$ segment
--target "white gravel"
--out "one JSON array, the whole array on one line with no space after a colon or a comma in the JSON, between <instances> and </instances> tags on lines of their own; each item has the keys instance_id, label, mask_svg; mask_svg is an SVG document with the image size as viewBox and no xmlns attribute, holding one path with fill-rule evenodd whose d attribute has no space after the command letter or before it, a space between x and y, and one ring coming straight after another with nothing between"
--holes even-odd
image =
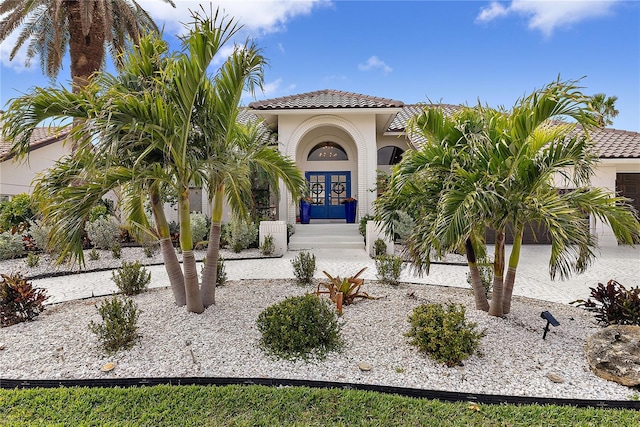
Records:
<instances>
[{"instance_id":1,"label":"white gravel","mask_svg":"<svg viewBox=\"0 0 640 427\"><path fill-rule=\"evenodd\" d=\"M313 291L311 287L299 287L290 280L246 280L230 282L216 291L216 304L199 316L175 306L169 289L154 289L133 298L141 309L139 324L140 339L132 349L107 358L98 347L97 337L88 330L90 320L101 321L95 307L101 298L49 306L35 321L0 329L0 377L6 379L61 379L161 377L245 377L288 378L363 383L464 392L564 398L627 400L638 394L637 390L601 379L589 370L584 353L584 344L587 337L599 329L590 313L574 307L542 301L516 297L510 314L504 319L494 318L473 309L473 300L469 290L422 285L406 285L391 287L368 281L362 289L383 299L359 301L343 310L341 335L347 343L342 353L330 353L325 361L308 363L275 360L265 356L258 346L260 336L256 326L257 315L265 308L287 297ZM450 368L432 361L409 344L403 334L408 328L407 317L414 307L424 303L443 303L448 301L463 303L467 308L467 319L478 323L479 330L487 329L481 344L481 355L474 355L461 366ZM540 312L550 310L560 323L542 340L543 321ZM108 362L117 364L111 372L104 373L99 369ZM363 372L357 366L361 361L372 365L371 371ZM565 382L556 383L547 378L549 374L559 375Z\"/></svg>"}]
</instances>

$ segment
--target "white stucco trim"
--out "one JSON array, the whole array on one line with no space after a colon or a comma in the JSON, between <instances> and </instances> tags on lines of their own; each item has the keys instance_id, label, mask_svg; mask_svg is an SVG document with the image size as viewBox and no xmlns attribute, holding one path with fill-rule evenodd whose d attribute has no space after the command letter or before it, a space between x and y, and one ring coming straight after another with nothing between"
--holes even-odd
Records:
<instances>
[{"instance_id":1,"label":"white stucco trim","mask_svg":"<svg viewBox=\"0 0 640 427\"><path fill-rule=\"evenodd\" d=\"M358 199L358 218L362 217L369 205L367 164L368 157L366 140L357 127L351 122L345 118L333 115L319 115L308 119L299 125L294 131L289 139L284 142L284 154L297 161L296 156L299 143L307 133L319 127L333 126L343 130L352 138L356 146L357 152L357 165L358 187L357 193ZM286 217L288 222L295 223L297 206L297 201L293 200L291 194L287 192L287 207Z\"/></svg>"}]
</instances>

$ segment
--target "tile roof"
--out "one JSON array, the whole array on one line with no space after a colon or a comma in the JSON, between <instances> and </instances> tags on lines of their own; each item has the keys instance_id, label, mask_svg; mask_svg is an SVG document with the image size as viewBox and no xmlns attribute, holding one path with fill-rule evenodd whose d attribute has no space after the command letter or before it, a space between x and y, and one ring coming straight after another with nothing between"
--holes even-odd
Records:
<instances>
[{"instance_id":1,"label":"tile roof","mask_svg":"<svg viewBox=\"0 0 640 427\"><path fill-rule=\"evenodd\" d=\"M609 128L595 128L590 131L590 137L594 141L596 150L599 154L599 158L607 158L611 159L620 158L640 158L640 133ZM446 114L453 114L460 106L445 104L417 104L415 105L406 105L396 116L388 128L387 132L405 132L405 127L409 119L421 112L424 107L439 107L443 109ZM408 136L414 145L419 146L426 141L422 135L417 134ZM579 132L582 133L580 126L578 126Z\"/></svg>"},{"instance_id":2,"label":"tile roof","mask_svg":"<svg viewBox=\"0 0 640 427\"><path fill-rule=\"evenodd\" d=\"M598 153L600 158L640 158L640 133L609 128L595 129L590 131L591 138L595 143L595 148Z\"/></svg>"},{"instance_id":3,"label":"tile roof","mask_svg":"<svg viewBox=\"0 0 640 427\"><path fill-rule=\"evenodd\" d=\"M387 130L389 132L404 132L406 124L408 120L420 113L427 107L439 107L443 109L446 114L450 115L459 109L459 106L447 104L412 104L408 105L405 105L399 113L395 117Z\"/></svg>"},{"instance_id":4,"label":"tile roof","mask_svg":"<svg viewBox=\"0 0 640 427\"><path fill-rule=\"evenodd\" d=\"M54 127L40 127L35 128L31 136L30 145L31 150L37 149L66 138L69 132L69 128L67 127L62 128ZM0 160L6 160L14 156L9 156L9 152L12 146L12 142L2 139L0 135Z\"/></svg>"},{"instance_id":5,"label":"tile roof","mask_svg":"<svg viewBox=\"0 0 640 427\"><path fill-rule=\"evenodd\" d=\"M396 108L401 107L405 104L400 101L389 99L370 96L349 92L325 89L323 90L253 102L249 104L249 108L254 110L307 109L336 108Z\"/></svg>"}]
</instances>

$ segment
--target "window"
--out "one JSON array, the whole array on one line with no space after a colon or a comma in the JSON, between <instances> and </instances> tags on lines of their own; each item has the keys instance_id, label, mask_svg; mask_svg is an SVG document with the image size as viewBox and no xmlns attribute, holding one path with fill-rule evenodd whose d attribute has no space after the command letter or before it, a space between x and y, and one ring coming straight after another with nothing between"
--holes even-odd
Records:
<instances>
[{"instance_id":1,"label":"window","mask_svg":"<svg viewBox=\"0 0 640 427\"><path fill-rule=\"evenodd\" d=\"M400 162L401 159L404 152L401 148L394 146L386 146L379 149L377 153L378 158L377 163L379 165L394 165Z\"/></svg>"},{"instance_id":2,"label":"window","mask_svg":"<svg viewBox=\"0 0 640 427\"><path fill-rule=\"evenodd\" d=\"M317 144L310 152L307 158L308 161L325 161L348 160L348 156L346 152L339 144L332 142L322 142L324 143Z\"/></svg>"}]
</instances>

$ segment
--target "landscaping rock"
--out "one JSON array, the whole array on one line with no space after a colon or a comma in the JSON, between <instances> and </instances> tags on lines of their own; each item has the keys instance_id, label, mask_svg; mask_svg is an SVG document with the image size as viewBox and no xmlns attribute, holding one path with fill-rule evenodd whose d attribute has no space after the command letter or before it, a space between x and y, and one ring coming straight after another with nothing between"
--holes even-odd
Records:
<instances>
[{"instance_id":1,"label":"landscaping rock","mask_svg":"<svg viewBox=\"0 0 640 427\"><path fill-rule=\"evenodd\" d=\"M640 385L640 326L624 325L612 325L601 330L587 339L585 350L588 362L592 371L601 378L619 383L626 386L635 386Z\"/></svg>"},{"instance_id":2,"label":"landscaping rock","mask_svg":"<svg viewBox=\"0 0 640 427\"><path fill-rule=\"evenodd\" d=\"M107 363L101 367L101 371L103 372L107 372L112 371L115 367L116 366L115 363L111 362L109 362Z\"/></svg>"},{"instance_id":3,"label":"landscaping rock","mask_svg":"<svg viewBox=\"0 0 640 427\"><path fill-rule=\"evenodd\" d=\"M358 366L361 371L370 371L372 368L373 367L369 364L365 362L361 362L357 364L359 365Z\"/></svg>"},{"instance_id":4,"label":"landscaping rock","mask_svg":"<svg viewBox=\"0 0 640 427\"><path fill-rule=\"evenodd\" d=\"M548 373L546 376L548 379L554 383L564 383L565 381L563 377L557 374L553 373Z\"/></svg>"}]
</instances>

